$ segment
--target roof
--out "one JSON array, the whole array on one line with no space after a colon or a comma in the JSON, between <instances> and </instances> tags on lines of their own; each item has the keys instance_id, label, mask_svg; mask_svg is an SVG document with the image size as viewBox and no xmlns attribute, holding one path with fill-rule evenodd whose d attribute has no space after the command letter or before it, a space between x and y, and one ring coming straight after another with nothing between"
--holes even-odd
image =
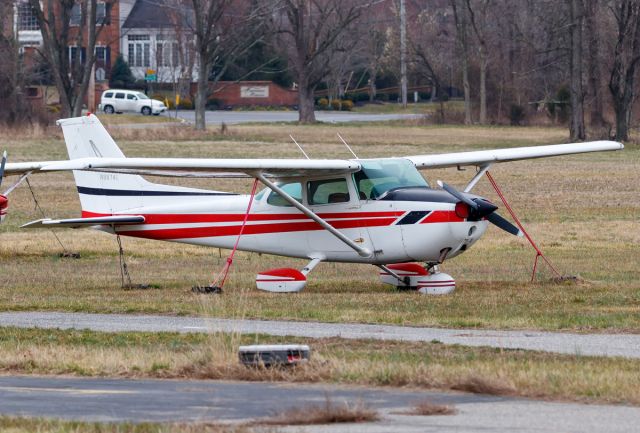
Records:
<instances>
[{"instance_id":1,"label":"roof","mask_svg":"<svg viewBox=\"0 0 640 433\"><path fill-rule=\"evenodd\" d=\"M190 20L189 18L191 9L185 5L180 5L180 2L169 0L137 0L122 27L131 29L138 28L173 28L178 24L187 25Z\"/></svg>"}]
</instances>

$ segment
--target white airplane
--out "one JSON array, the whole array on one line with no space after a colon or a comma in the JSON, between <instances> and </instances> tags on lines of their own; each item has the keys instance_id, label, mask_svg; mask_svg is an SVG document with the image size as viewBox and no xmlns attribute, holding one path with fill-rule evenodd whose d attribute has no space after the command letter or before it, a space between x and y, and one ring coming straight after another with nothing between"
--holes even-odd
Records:
<instances>
[{"instance_id":1,"label":"white airplane","mask_svg":"<svg viewBox=\"0 0 640 433\"><path fill-rule=\"evenodd\" d=\"M19 175L20 179L0 198L0 214L4 219L8 205L7 194L31 173L72 170L82 206L82 218L56 220L44 219L28 223L22 227L87 227L119 235L217 247L308 259L310 263L301 270L284 268L258 273L256 280L258 289L274 292L295 292L303 289L309 273L322 261L372 264L381 268L380 277L386 283L399 287L417 288L421 293L442 294L454 291L455 283L452 277L439 271L439 264L468 250L485 232L490 223L512 234L521 235L520 230L495 212L497 207L486 199L470 192L493 163L589 152L622 150L622 143L604 141L378 159L224 159L126 158L96 116L90 115L60 120L70 160L10 163L3 156L0 180L5 176ZM249 177L267 186L255 196L151 183L140 175L173 176L189 178ZM461 192L438 180L439 188L432 188L418 170L464 166L477 167L477 172Z\"/></svg>"}]
</instances>

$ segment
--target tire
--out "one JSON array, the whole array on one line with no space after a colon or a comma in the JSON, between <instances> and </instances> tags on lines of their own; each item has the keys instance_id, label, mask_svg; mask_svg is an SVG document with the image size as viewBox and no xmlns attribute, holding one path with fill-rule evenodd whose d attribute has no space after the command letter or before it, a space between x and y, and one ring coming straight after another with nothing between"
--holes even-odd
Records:
<instances>
[{"instance_id":1,"label":"tire","mask_svg":"<svg viewBox=\"0 0 640 433\"><path fill-rule=\"evenodd\" d=\"M103 111L107 114L114 114L115 110L114 110L113 106L109 105L106 105Z\"/></svg>"},{"instance_id":2,"label":"tire","mask_svg":"<svg viewBox=\"0 0 640 433\"><path fill-rule=\"evenodd\" d=\"M141 113L146 116L151 115L151 108L149 107L144 107L141 109Z\"/></svg>"}]
</instances>

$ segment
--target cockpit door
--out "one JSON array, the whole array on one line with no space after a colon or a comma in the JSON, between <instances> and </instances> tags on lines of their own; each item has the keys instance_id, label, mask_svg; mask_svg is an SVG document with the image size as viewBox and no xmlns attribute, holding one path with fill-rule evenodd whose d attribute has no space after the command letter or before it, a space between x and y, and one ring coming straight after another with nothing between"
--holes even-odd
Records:
<instances>
[{"instance_id":1,"label":"cockpit door","mask_svg":"<svg viewBox=\"0 0 640 433\"><path fill-rule=\"evenodd\" d=\"M367 227L367 222L363 217L360 210L360 201L350 176L318 179L311 179L306 182L306 200L310 209L334 227L342 232L348 237L361 246L371 249L372 247ZM353 249L327 231L323 230L308 231L308 244L310 249L314 251L333 253L342 253L349 255L355 253Z\"/></svg>"}]
</instances>

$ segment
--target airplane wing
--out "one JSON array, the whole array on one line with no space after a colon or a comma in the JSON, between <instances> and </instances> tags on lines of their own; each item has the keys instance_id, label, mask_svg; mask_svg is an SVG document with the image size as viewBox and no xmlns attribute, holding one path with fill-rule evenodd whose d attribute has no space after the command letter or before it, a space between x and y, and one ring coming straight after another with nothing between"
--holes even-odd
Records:
<instances>
[{"instance_id":1,"label":"airplane wing","mask_svg":"<svg viewBox=\"0 0 640 433\"><path fill-rule=\"evenodd\" d=\"M261 159L218 159L196 158L100 158L92 157L69 160L19 163L8 163L5 170L5 175L41 172L79 170L175 177L209 178L222 177L254 177L257 172L269 177L279 178L312 175L337 175L355 172L360 169L360 163L356 160ZM552 145L548 145L440 154L407 156L419 169L429 169L466 166L481 166L485 164L593 152L620 150L625 146L621 143L610 141L595 141L591 142Z\"/></svg>"},{"instance_id":2,"label":"airplane wing","mask_svg":"<svg viewBox=\"0 0 640 433\"><path fill-rule=\"evenodd\" d=\"M83 158L52 163L42 167L41 171L54 171L75 170L98 171L133 174L178 177L253 177L257 173L276 178L303 176L310 174L319 175L335 175L355 172L360 169L360 165L357 161L343 160L272 159L234 159L156 158Z\"/></svg>"},{"instance_id":3,"label":"airplane wing","mask_svg":"<svg viewBox=\"0 0 640 433\"><path fill-rule=\"evenodd\" d=\"M593 152L621 150L625 147L622 143L611 141L595 141L589 142L525 147L452 153L429 155L408 156L407 158L413 162L418 169L430 169L463 166L480 166L491 163L515 161L521 160Z\"/></svg>"},{"instance_id":4,"label":"airplane wing","mask_svg":"<svg viewBox=\"0 0 640 433\"><path fill-rule=\"evenodd\" d=\"M111 216L101 217L79 218L56 220L50 219L48 218L30 222L21 226L21 228L81 228L90 227L98 225L120 225L143 224L145 220L144 216L137 215L128 216Z\"/></svg>"}]
</instances>

